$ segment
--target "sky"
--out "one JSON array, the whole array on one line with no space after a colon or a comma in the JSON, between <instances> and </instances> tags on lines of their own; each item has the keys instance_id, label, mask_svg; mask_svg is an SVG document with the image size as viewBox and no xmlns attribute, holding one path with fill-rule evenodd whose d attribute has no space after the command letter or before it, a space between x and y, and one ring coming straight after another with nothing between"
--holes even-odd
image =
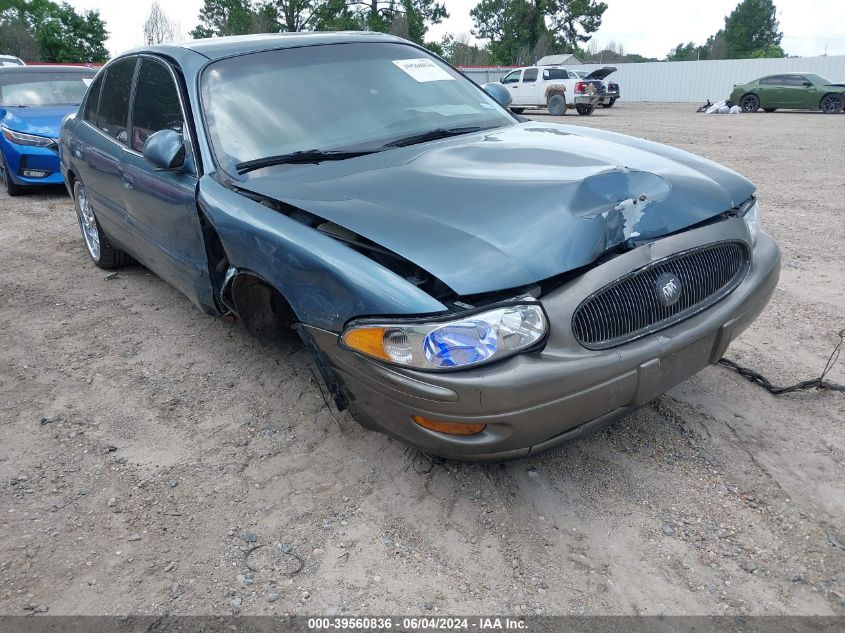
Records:
<instances>
[{"instance_id":1,"label":"sky","mask_svg":"<svg viewBox=\"0 0 845 633\"><path fill-rule=\"evenodd\" d=\"M626 52L662 59L677 44L692 41L699 44L723 26L723 18L737 5L737 0L606 0L608 7L601 27L593 37L600 49L612 41L622 45ZM845 3L840 0L776 0L781 30L785 33L782 45L789 55L810 56L825 54L845 56ZM113 55L143 43L142 26L153 0L70 0L70 4L79 9L98 9L110 34L107 46ZM473 25L469 13L479 0L444 0L451 17L430 29L428 39L439 40L445 33L470 34ZM202 0L160 0L164 12L180 26L185 35L197 25Z\"/></svg>"}]
</instances>

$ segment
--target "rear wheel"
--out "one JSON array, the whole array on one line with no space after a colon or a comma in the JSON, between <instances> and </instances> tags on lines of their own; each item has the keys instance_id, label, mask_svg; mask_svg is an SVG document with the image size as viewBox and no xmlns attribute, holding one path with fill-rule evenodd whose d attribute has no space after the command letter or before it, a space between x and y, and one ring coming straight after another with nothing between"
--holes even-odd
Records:
<instances>
[{"instance_id":1,"label":"rear wheel","mask_svg":"<svg viewBox=\"0 0 845 633\"><path fill-rule=\"evenodd\" d=\"M129 255L114 247L102 230L95 216L84 186L80 180L76 180L73 187L74 203L83 237L90 256L97 266L104 269L110 269L122 266L129 262Z\"/></svg>"},{"instance_id":2,"label":"rear wheel","mask_svg":"<svg viewBox=\"0 0 845 633\"><path fill-rule=\"evenodd\" d=\"M565 97L560 94L555 94L550 97L547 104L548 109L550 114L554 116L562 116L566 114L567 107Z\"/></svg>"},{"instance_id":3,"label":"rear wheel","mask_svg":"<svg viewBox=\"0 0 845 633\"><path fill-rule=\"evenodd\" d=\"M592 114L595 109L593 105L576 105L576 109L579 115L587 116Z\"/></svg>"},{"instance_id":4,"label":"rear wheel","mask_svg":"<svg viewBox=\"0 0 845 633\"><path fill-rule=\"evenodd\" d=\"M776 111L776 108L763 108L764 112L769 113Z\"/></svg>"},{"instance_id":5,"label":"rear wheel","mask_svg":"<svg viewBox=\"0 0 845 633\"><path fill-rule=\"evenodd\" d=\"M9 196L15 196L20 195L23 191L23 187L13 182L8 172L8 167L4 156L0 152L0 171L2 171L2 179L4 188Z\"/></svg>"},{"instance_id":6,"label":"rear wheel","mask_svg":"<svg viewBox=\"0 0 845 633\"><path fill-rule=\"evenodd\" d=\"M518 107L516 108L513 107L509 109L516 114L522 114L525 110L525 108L520 108Z\"/></svg>"},{"instance_id":7,"label":"rear wheel","mask_svg":"<svg viewBox=\"0 0 845 633\"><path fill-rule=\"evenodd\" d=\"M612 99L607 103L602 104L602 107L605 108L612 108L616 101L616 99Z\"/></svg>"},{"instance_id":8,"label":"rear wheel","mask_svg":"<svg viewBox=\"0 0 845 633\"><path fill-rule=\"evenodd\" d=\"M759 100L757 96L753 94L747 94L742 97L740 102L740 106L743 112L752 113L759 111L760 104Z\"/></svg>"},{"instance_id":9,"label":"rear wheel","mask_svg":"<svg viewBox=\"0 0 845 633\"><path fill-rule=\"evenodd\" d=\"M845 105L845 98L839 94L828 94L823 97L820 104L820 109L825 113L829 114L842 112Z\"/></svg>"}]
</instances>

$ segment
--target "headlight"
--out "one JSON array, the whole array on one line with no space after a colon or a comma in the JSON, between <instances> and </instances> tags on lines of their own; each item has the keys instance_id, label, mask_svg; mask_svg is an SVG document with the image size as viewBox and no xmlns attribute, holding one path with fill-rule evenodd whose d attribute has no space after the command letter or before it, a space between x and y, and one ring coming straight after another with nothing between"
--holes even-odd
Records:
<instances>
[{"instance_id":1,"label":"headlight","mask_svg":"<svg viewBox=\"0 0 845 633\"><path fill-rule=\"evenodd\" d=\"M2 135L9 141L16 144L22 145L42 147L48 147L56 143L54 139L47 137L28 134L11 130L5 127L2 127Z\"/></svg>"},{"instance_id":2,"label":"headlight","mask_svg":"<svg viewBox=\"0 0 845 633\"><path fill-rule=\"evenodd\" d=\"M756 198L748 202L743 209L741 209L738 215L743 218L748 228L752 245L752 246L756 244L757 239L760 229L760 205Z\"/></svg>"},{"instance_id":3,"label":"headlight","mask_svg":"<svg viewBox=\"0 0 845 633\"><path fill-rule=\"evenodd\" d=\"M385 323L365 323L352 325L344 331L341 340L343 347L398 365L427 370L445 370L470 366L507 357L531 347L543 339L547 330L546 316L539 304L521 304L498 307L453 320Z\"/></svg>"}]
</instances>

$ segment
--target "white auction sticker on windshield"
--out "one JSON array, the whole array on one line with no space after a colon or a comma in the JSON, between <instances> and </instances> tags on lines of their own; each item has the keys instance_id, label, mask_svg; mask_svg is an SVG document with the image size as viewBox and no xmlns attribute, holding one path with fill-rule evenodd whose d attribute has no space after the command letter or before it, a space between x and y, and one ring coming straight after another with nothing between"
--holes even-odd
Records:
<instances>
[{"instance_id":1,"label":"white auction sticker on windshield","mask_svg":"<svg viewBox=\"0 0 845 633\"><path fill-rule=\"evenodd\" d=\"M454 77L432 61L424 58L415 59L393 60L394 64L418 82L426 82L444 80L454 80Z\"/></svg>"}]
</instances>

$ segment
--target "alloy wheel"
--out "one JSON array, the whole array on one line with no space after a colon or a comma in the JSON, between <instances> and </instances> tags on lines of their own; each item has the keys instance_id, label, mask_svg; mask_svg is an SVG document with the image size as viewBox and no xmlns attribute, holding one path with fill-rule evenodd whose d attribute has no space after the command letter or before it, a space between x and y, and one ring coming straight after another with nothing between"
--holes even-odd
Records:
<instances>
[{"instance_id":1,"label":"alloy wheel","mask_svg":"<svg viewBox=\"0 0 845 633\"><path fill-rule=\"evenodd\" d=\"M844 101L842 96L831 94L824 97L821 103L821 110L826 113L837 113L842 111Z\"/></svg>"},{"instance_id":2,"label":"alloy wheel","mask_svg":"<svg viewBox=\"0 0 845 633\"><path fill-rule=\"evenodd\" d=\"M743 111L751 113L756 112L759 108L759 98L755 95L751 94L745 96L741 99L740 106Z\"/></svg>"},{"instance_id":3,"label":"alloy wheel","mask_svg":"<svg viewBox=\"0 0 845 633\"><path fill-rule=\"evenodd\" d=\"M94 213L84 187L81 183L77 183L76 188L76 201L75 205L80 226L85 243L93 260L99 261L101 252L99 231Z\"/></svg>"}]
</instances>

